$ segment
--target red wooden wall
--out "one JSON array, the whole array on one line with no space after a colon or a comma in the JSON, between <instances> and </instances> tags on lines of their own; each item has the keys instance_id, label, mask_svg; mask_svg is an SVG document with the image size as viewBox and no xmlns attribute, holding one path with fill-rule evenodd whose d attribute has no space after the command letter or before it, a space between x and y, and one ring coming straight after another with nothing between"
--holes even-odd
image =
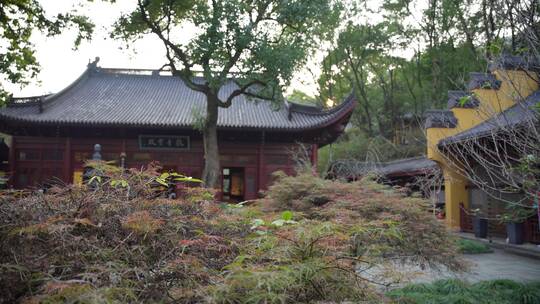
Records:
<instances>
[{"instance_id":1,"label":"red wooden wall","mask_svg":"<svg viewBox=\"0 0 540 304\"><path fill-rule=\"evenodd\" d=\"M195 177L200 177L204 165L202 140L191 140L190 149L185 151L155 150L140 150L138 138L63 138L14 136L10 154L11 184L16 188L22 188L40 186L52 179L61 180L68 183L73 182L73 172L82 170L86 160L91 159L94 145L99 143L102 147L101 155L104 160L116 161L119 165L121 153L126 153L126 167L137 168L145 166L152 161L159 161L165 170L171 170ZM220 142L221 167L237 167L244 168L245 180L245 199L252 199L256 197L258 192L266 189L270 182L273 172L280 170L284 171L288 174L294 174L294 162L291 155L298 145L287 143L261 143ZM311 160L316 161L316 146L312 145L310 153Z\"/></svg>"}]
</instances>

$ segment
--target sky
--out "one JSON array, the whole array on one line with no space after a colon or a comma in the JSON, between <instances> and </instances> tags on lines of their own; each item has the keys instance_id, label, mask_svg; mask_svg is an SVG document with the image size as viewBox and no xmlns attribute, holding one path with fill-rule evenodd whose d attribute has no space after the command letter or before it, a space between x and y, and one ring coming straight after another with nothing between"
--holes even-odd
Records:
<instances>
[{"instance_id":1,"label":"sky","mask_svg":"<svg viewBox=\"0 0 540 304\"><path fill-rule=\"evenodd\" d=\"M89 17L96 25L94 35L91 41L83 41L77 50L73 49L73 43L76 36L75 30L69 30L56 37L47 37L38 31L34 31L32 38L36 52L36 57L41 66L41 71L37 78L32 80L30 84L23 87L19 85L5 84L5 88L16 96L31 96L57 92L66 87L84 72L89 61L93 61L96 57L100 57L99 66L114 68L141 68L156 69L164 65L164 48L157 39L150 36L144 38L132 45L132 49L123 49L123 43L109 38L108 29L121 14L132 10L136 2L128 0L119 0L113 4L97 1L90 3L85 0L68 1L64 0L41 0L40 2L47 14L51 16L74 9Z\"/></svg>"},{"instance_id":2,"label":"sky","mask_svg":"<svg viewBox=\"0 0 540 304\"><path fill-rule=\"evenodd\" d=\"M82 43L77 50L73 50L73 42L76 36L75 30L69 30L58 36L52 37L47 37L38 31L34 32L32 38L36 52L36 57L41 66L41 71L37 78L32 80L30 84L23 87L5 82L3 82L5 89L16 97L33 96L58 92L70 84L84 72L89 61L93 61L97 57L101 57L98 66L110 68L129 68L158 69L166 62L164 48L159 40L149 35L133 44L130 49L123 48L124 43L109 38L109 28L120 15L133 10L136 2L132 0L118 0L113 4L96 1L90 3L86 0L41 0L40 2L47 13L51 16L74 9L89 17L96 25L93 40ZM299 89L311 95L315 95L317 89L312 73L306 70L298 73L292 83L291 88ZM312 65L311 70L317 72L317 68ZM191 35L190 31L186 30L186 36ZM318 55L320 61L322 55Z\"/></svg>"},{"instance_id":3,"label":"sky","mask_svg":"<svg viewBox=\"0 0 540 304\"><path fill-rule=\"evenodd\" d=\"M83 41L77 50L73 50L73 43L76 36L75 30L68 30L58 36L52 37L47 37L37 30L32 34L32 41L35 45L36 57L41 66L41 71L37 78L31 80L30 84L23 87L2 81L4 88L16 97L34 96L58 92L70 84L84 72L88 63L99 57L99 66L109 68L127 68L158 69L166 63L164 48L160 40L148 34L133 44L126 50L124 43L110 38L109 33L112 24L124 13L132 12L137 2L133 0L118 0L113 4L97 0L91 2L87 0L39 0L47 14L51 16L76 9L78 13L88 16L96 25L94 35L91 41ZM310 59L304 69L296 73L288 90L289 94L294 89L298 89L312 96L317 96L317 87L316 80L320 74L320 68L319 64L323 59L325 51L321 49ZM360 22L376 23L382 20L382 16L378 14L370 14L361 18ZM381 0L368 0L361 3L367 8L376 9L381 5ZM412 50L396 50L396 55L407 57L412 56ZM426 1L418 0L413 10L420 13ZM193 30L183 28L185 37L193 36ZM413 19L413 23L419 22Z\"/></svg>"}]
</instances>

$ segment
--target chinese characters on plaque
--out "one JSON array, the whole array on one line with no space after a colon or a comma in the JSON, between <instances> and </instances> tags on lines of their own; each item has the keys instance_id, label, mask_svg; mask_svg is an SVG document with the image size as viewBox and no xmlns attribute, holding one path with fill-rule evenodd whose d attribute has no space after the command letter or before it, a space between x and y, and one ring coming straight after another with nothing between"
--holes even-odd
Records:
<instances>
[{"instance_id":1,"label":"chinese characters on plaque","mask_svg":"<svg viewBox=\"0 0 540 304\"><path fill-rule=\"evenodd\" d=\"M139 144L141 149L174 149L185 150L190 148L190 140L189 136L177 136L155 135L139 135Z\"/></svg>"}]
</instances>

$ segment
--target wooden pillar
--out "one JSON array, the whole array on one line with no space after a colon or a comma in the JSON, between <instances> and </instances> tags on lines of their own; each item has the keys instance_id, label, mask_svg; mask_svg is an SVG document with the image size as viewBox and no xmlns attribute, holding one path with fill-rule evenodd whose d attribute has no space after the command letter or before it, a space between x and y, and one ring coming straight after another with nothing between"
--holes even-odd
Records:
<instances>
[{"instance_id":1,"label":"wooden pillar","mask_svg":"<svg viewBox=\"0 0 540 304\"><path fill-rule=\"evenodd\" d=\"M10 178L9 180L9 184L12 188L16 186L16 180L15 182L16 176L16 136L12 136L11 139L11 144L9 152L9 174Z\"/></svg>"},{"instance_id":2,"label":"wooden pillar","mask_svg":"<svg viewBox=\"0 0 540 304\"><path fill-rule=\"evenodd\" d=\"M124 171L127 167L126 160L127 159L126 144L126 140L124 132L123 131L121 145L120 161L119 165ZM177 169L174 170L177 171Z\"/></svg>"},{"instance_id":3,"label":"wooden pillar","mask_svg":"<svg viewBox=\"0 0 540 304\"><path fill-rule=\"evenodd\" d=\"M447 225L451 228L456 230L460 228L461 219L460 212L460 203L462 203L465 208L469 208L469 195L467 185L468 184L467 180L452 168L447 167L443 167L445 190L445 209Z\"/></svg>"},{"instance_id":4,"label":"wooden pillar","mask_svg":"<svg viewBox=\"0 0 540 304\"><path fill-rule=\"evenodd\" d=\"M120 133L122 138L121 141L121 153L125 153L127 157L127 150L126 152L127 147L127 143L126 136L127 138L127 133L125 129L121 129L121 133Z\"/></svg>"},{"instance_id":5,"label":"wooden pillar","mask_svg":"<svg viewBox=\"0 0 540 304\"><path fill-rule=\"evenodd\" d=\"M265 189L266 189L265 173L264 156L265 133L264 131L263 131L261 134L261 140L259 144L258 151L258 170L257 168L258 174L258 191Z\"/></svg>"},{"instance_id":6,"label":"wooden pillar","mask_svg":"<svg viewBox=\"0 0 540 304\"><path fill-rule=\"evenodd\" d=\"M64 156L63 163L64 177L64 181L67 183L72 183L72 176L71 155L71 139L70 137L66 137L65 141Z\"/></svg>"},{"instance_id":7,"label":"wooden pillar","mask_svg":"<svg viewBox=\"0 0 540 304\"><path fill-rule=\"evenodd\" d=\"M311 155L311 159L312 167L315 173L316 173L317 169L318 155L318 146L317 144L313 144L312 147Z\"/></svg>"}]
</instances>

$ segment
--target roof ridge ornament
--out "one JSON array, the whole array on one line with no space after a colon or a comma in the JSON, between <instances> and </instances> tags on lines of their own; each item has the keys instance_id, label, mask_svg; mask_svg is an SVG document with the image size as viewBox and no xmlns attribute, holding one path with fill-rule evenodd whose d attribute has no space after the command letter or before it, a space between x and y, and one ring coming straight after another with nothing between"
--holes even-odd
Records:
<instances>
[{"instance_id":1,"label":"roof ridge ornament","mask_svg":"<svg viewBox=\"0 0 540 304\"><path fill-rule=\"evenodd\" d=\"M96 56L94 60L95 61L90 61L89 59L89 62L87 66L90 69L95 69L93 70L97 69L97 66L100 60L100 57L98 56Z\"/></svg>"},{"instance_id":2,"label":"roof ridge ornament","mask_svg":"<svg viewBox=\"0 0 540 304\"><path fill-rule=\"evenodd\" d=\"M38 105L39 113L43 113L43 105L44 97L42 96L40 96L37 101Z\"/></svg>"},{"instance_id":3,"label":"roof ridge ornament","mask_svg":"<svg viewBox=\"0 0 540 304\"><path fill-rule=\"evenodd\" d=\"M284 103L285 107L287 111L287 117L290 122L292 119L292 106L290 102L286 99L285 98Z\"/></svg>"},{"instance_id":4,"label":"roof ridge ornament","mask_svg":"<svg viewBox=\"0 0 540 304\"><path fill-rule=\"evenodd\" d=\"M477 72L470 72L469 75L470 79L467 86L469 91L477 89L491 89L498 90L501 85L501 81L497 79L495 74L491 73Z\"/></svg>"},{"instance_id":5,"label":"roof ridge ornament","mask_svg":"<svg viewBox=\"0 0 540 304\"><path fill-rule=\"evenodd\" d=\"M455 90L449 90L447 94L448 94L447 109L460 108L475 108L479 106L480 102L475 96L474 93L470 93L465 91Z\"/></svg>"},{"instance_id":6,"label":"roof ridge ornament","mask_svg":"<svg viewBox=\"0 0 540 304\"><path fill-rule=\"evenodd\" d=\"M38 105L40 108L40 114L42 111L42 107L41 103L51 94L35 96L23 97L14 97L11 93L8 97L8 101L7 106L8 108L19 107L34 106Z\"/></svg>"}]
</instances>

